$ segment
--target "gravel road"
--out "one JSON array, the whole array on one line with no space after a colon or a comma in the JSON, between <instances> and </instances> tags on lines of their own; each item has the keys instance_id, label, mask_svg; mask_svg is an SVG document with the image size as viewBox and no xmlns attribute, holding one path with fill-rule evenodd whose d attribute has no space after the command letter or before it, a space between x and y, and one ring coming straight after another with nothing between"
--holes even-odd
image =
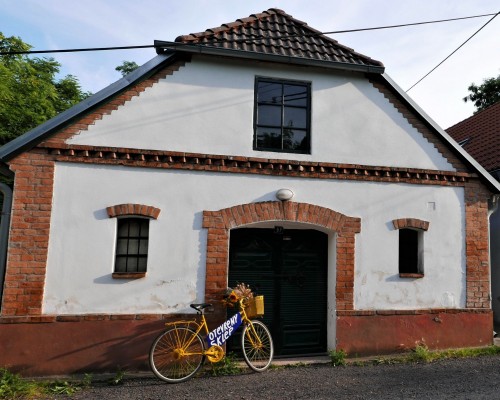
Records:
<instances>
[{"instance_id":1,"label":"gravel road","mask_svg":"<svg viewBox=\"0 0 500 400\"><path fill-rule=\"evenodd\" d=\"M229 400L248 399L385 399L486 399L491 400L500 399L500 355L473 358L451 359L424 364L359 365L349 365L345 367L333 367L323 364L273 369L260 374L247 372L235 376L221 377L200 376L180 384L167 384L151 376L124 379L123 384L118 386L98 385L73 395L70 399L104 399L108 400L123 399L131 400L136 399L146 400L161 399L200 399Z\"/></svg>"}]
</instances>

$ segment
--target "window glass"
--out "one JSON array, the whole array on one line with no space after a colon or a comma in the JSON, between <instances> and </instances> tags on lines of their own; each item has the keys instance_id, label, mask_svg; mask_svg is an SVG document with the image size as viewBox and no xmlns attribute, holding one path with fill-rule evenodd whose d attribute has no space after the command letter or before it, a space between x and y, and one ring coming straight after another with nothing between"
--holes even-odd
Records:
<instances>
[{"instance_id":1,"label":"window glass","mask_svg":"<svg viewBox=\"0 0 500 400\"><path fill-rule=\"evenodd\" d=\"M261 105L258 107L259 125L276 126L281 127L282 118L281 120L282 109L280 106L266 105Z\"/></svg>"},{"instance_id":2,"label":"window glass","mask_svg":"<svg viewBox=\"0 0 500 400\"><path fill-rule=\"evenodd\" d=\"M303 86L292 85L288 85L284 84L284 103L287 105L292 105L305 107L307 106L308 96L307 88Z\"/></svg>"},{"instance_id":3,"label":"window glass","mask_svg":"<svg viewBox=\"0 0 500 400\"><path fill-rule=\"evenodd\" d=\"M274 80L263 78L257 78L255 100L255 127L254 150L271 151L310 153L310 111L311 97L310 84L305 82L297 82Z\"/></svg>"},{"instance_id":4,"label":"window glass","mask_svg":"<svg viewBox=\"0 0 500 400\"><path fill-rule=\"evenodd\" d=\"M263 102L275 104L282 104L282 84L279 84L271 82L263 81L265 82L258 82L258 102L261 103Z\"/></svg>"},{"instance_id":5,"label":"window glass","mask_svg":"<svg viewBox=\"0 0 500 400\"><path fill-rule=\"evenodd\" d=\"M115 267L115 272L131 273L138 272L145 272L147 263L149 226L149 219L137 218L122 218L118 220Z\"/></svg>"},{"instance_id":6,"label":"window glass","mask_svg":"<svg viewBox=\"0 0 500 400\"><path fill-rule=\"evenodd\" d=\"M305 129L307 126L307 110L302 108L284 107L284 121L283 126L286 128L301 128Z\"/></svg>"}]
</instances>

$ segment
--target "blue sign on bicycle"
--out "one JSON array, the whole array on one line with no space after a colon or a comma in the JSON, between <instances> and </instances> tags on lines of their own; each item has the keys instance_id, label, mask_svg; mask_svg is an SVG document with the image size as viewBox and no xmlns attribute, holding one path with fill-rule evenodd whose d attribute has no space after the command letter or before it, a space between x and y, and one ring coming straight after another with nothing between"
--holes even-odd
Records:
<instances>
[{"instance_id":1,"label":"blue sign on bicycle","mask_svg":"<svg viewBox=\"0 0 500 400\"><path fill-rule=\"evenodd\" d=\"M240 312L236 314L208 334L207 339L209 346L216 345L222 346L225 342L240 325L241 325L242 321Z\"/></svg>"}]
</instances>

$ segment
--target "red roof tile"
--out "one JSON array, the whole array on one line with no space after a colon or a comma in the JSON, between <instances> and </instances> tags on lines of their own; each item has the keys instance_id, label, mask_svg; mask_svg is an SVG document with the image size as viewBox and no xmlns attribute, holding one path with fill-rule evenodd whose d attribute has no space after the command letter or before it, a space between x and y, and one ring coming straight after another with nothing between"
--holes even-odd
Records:
<instances>
[{"instance_id":1,"label":"red roof tile","mask_svg":"<svg viewBox=\"0 0 500 400\"><path fill-rule=\"evenodd\" d=\"M298 20L279 9L272 8L259 14L253 14L246 18L239 19L234 22L224 24L219 27L208 29L204 32L194 33L178 37L175 41L187 44L202 44L220 48L249 51L277 55L289 56L336 62L361 65L378 66L383 67L382 62L374 60L369 57L356 52L352 49L342 45L318 31L309 27L306 23Z\"/></svg>"},{"instance_id":2,"label":"red roof tile","mask_svg":"<svg viewBox=\"0 0 500 400\"><path fill-rule=\"evenodd\" d=\"M488 171L491 172L500 169L500 102L498 102L484 110L479 112L447 129L446 132L459 143L466 141L463 148Z\"/></svg>"}]
</instances>

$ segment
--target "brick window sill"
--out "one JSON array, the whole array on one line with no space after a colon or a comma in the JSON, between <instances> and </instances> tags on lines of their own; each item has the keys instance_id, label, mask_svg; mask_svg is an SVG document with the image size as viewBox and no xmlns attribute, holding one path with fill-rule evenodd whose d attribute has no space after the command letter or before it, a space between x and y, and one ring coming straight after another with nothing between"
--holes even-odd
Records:
<instances>
[{"instance_id":1,"label":"brick window sill","mask_svg":"<svg viewBox=\"0 0 500 400\"><path fill-rule=\"evenodd\" d=\"M143 272L139 273L113 273L112 276L113 279L138 279L143 278L146 276L146 272Z\"/></svg>"},{"instance_id":2,"label":"brick window sill","mask_svg":"<svg viewBox=\"0 0 500 400\"><path fill-rule=\"evenodd\" d=\"M419 279L424 277L424 274L418 273L400 273L399 276L401 278L406 278Z\"/></svg>"}]
</instances>

